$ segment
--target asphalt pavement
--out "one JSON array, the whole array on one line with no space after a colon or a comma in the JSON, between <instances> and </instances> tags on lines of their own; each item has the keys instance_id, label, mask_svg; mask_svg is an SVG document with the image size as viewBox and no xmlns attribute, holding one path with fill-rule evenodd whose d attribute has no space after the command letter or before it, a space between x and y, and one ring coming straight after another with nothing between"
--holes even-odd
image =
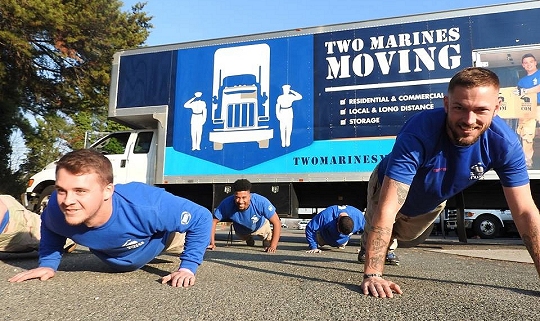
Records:
<instances>
[{"instance_id":1,"label":"asphalt pavement","mask_svg":"<svg viewBox=\"0 0 540 321\"><path fill-rule=\"evenodd\" d=\"M216 250L207 252L204 262L198 270L196 286L185 289L160 284L160 278L176 268L179 262L176 254L164 253L140 270L127 273L114 273L81 245L72 253L65 255L58 273L53 279L46 281L32 280L17 284L7 282L8 277L37 265L36 253L18 254L0 254L0 277L6 281L0 283L0 320L245 320L492 320L539 320L540 280L520 239L469 240L467 244L459 243L456 237L432 237L419 246L412 248L401 248L396 251L401 260L400 266L386 266L385 277L399 284L404 293L391 299L382 299L363 295L359 288L364 267L356 261L360 238L356 234L344 250L329 248L319 254L308 254L303 232L284 228L278 251L273 254L264 253L259 240L254 247L249 247L236 239L230 247L226 245L226 231L218 231Z\"/></svg>"}]
</instances>

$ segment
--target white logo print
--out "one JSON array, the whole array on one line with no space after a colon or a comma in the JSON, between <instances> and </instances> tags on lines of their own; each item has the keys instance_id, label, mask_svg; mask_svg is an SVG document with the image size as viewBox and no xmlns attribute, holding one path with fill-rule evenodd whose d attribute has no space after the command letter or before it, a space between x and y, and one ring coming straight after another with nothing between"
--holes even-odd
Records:
<instances>
[{"instance_id":1,"label":"white logo print","mask_svg":"<svg viewBox=\"0 0 540 321\"><path fill-rule=\"evenodd\" d=\"M121 246L129 249L134 249L139 247L143 245L146 242L142 241L138 242L139 241L129 239Z\"/></svg>"},{"instance_id":2,"label":"white logo print","mask_svg":"<svg viewBox=\"0 0 540 321\"><path fill-rule=\"evenodd\" d=\"M181 215L181 224L185 225L189 223L192 217L190 213L186 211L183 211Z\"/></svg>"}]
</instances>

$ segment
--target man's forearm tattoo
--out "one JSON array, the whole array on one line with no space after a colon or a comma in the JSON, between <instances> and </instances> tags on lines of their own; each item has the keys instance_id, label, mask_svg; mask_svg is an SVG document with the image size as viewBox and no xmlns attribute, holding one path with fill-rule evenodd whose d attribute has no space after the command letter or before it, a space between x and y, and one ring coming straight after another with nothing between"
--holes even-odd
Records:
<instances>
[{"instance_id":1,"label":"man's forearm tattoo","mask_svg":"<svg viewBox=\"0 0 540 321\"><path fill-rule=\"evenodd\" d=\"M540 237L537 232L538 231L534 230L529 234L525 233L522 235L522 239L534 263L537 268L537 272L538 272L540 276Z\"/></svg>"},{"instance_id":2,"label":"man's forearm tattoo","mask_svg":"<svg viewBox=\"0 0 540 321\"><path fill-rule=\"evenodd\" d=\"M404 184L396 181L393 182L397 189L397 201L399 205L403 205L406 199L409 189L409 185Z\"/></svg>"},{"instance_id":3,"label":"man's forearm tattoo","mask_svg":"<svg viewBox=\"0 0 540 321\"><path fill-rule=\"evenodd\" d=\"M368 263L369 267L374 269L378 271L381 271L385 263L386 256L388 245L383 238L386 235L391 235L392 229L376 227L370 227L370 234L373 233L373 239L370 245L371 253L370 258Z\"/></svg>"}]
</instances>

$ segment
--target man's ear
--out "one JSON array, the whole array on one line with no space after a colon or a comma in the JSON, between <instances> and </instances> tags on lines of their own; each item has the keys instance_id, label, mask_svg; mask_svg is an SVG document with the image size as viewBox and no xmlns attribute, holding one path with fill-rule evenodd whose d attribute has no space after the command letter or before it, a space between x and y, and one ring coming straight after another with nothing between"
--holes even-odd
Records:
<instances>
[{"instance_id":1,"label":"man's ear","mask_svg":"<svg viewBox=\"0 0 540 321\"><path fill-rule=\"evenodd\" d=\"M500 110L500 106L502 102L502 98L500 97L498 98L498 102L496 106L495 105L494 116L497 115Z\"/></svg>"},{"instance_id":2,"label":"man's ear","mask_svg":"<svg viewBox=\"0 0 540 321\"><path fill-rule=\"evenodd\" d=\"M104 190L104 201L106 201L110 199L111 198L114 191L114 185L112 183L108 183L110 184L107 184Z\"/></svg>"}]
</instances>

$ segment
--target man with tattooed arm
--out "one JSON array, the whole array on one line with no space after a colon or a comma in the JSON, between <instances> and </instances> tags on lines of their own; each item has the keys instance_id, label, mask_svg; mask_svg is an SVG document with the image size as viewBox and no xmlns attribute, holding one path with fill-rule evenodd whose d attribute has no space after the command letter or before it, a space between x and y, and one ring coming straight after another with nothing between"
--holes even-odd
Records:
<instances>
[{"instance_id":1,"label":"man with tattooed arm","mask_svg":"<svg viewBox=\"0 0 540 321\"><path fill-rule=\"evenodd\" d=\"M366 223L359 260L364 261L364 274L361 288L364 294L384 298L403 293L399 285L383 277L383 269L390 253L396 248L395 240L410 241L416 239L428 228L444 209L446 200L478 181L488 170L493 169L499 176L508 206L525 245L540 276L540 214L532 198L526 164L519 138L497 115L499 108L499 78L488 69L473 67L458 72L450 81L444 101L444 107L418 113L405 124L397 137L392 152L386 156L372 173L368 186L368 205L365 213Z\"/></svg>"}]
</instances>

